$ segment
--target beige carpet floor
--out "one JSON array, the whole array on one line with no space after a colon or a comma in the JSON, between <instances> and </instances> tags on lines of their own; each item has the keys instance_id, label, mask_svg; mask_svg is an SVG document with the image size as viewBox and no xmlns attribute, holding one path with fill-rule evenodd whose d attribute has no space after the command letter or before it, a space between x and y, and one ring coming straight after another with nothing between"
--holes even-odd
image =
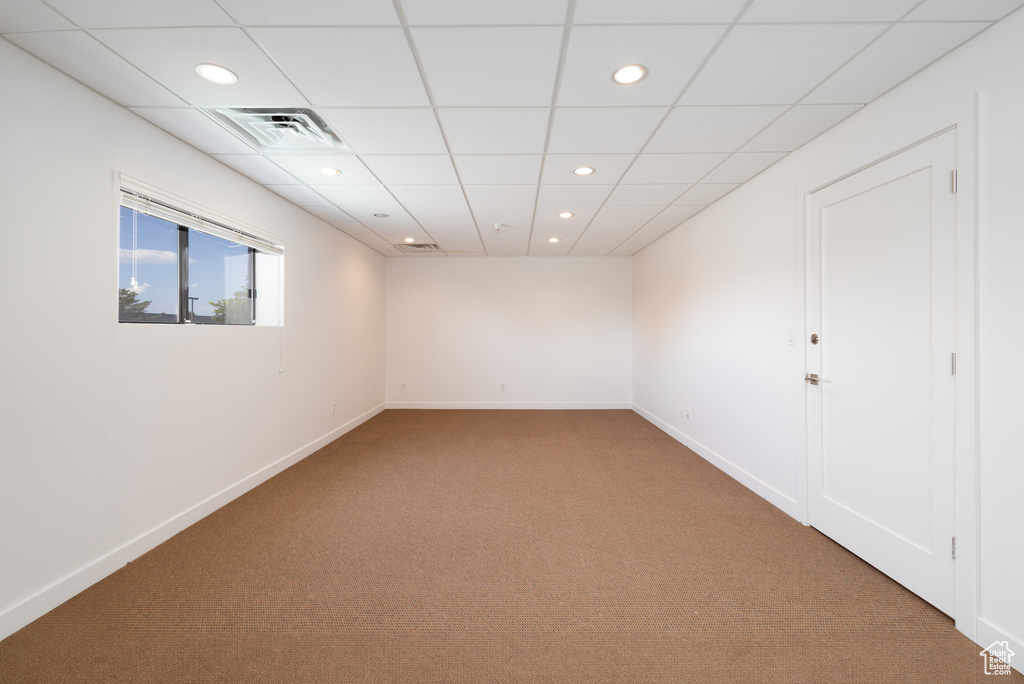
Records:
<instances>
[{"instance_id":1,"label":"beige carpet floor","mask_svg":"<svg viewBox=\"0 0 1024 684\"><path fill-rule=\"evenodd\" d=\"M198 523L0 643L0 683L176 682L544 683L655 682L1023 682L1024 677L985 677L978 647L955 630L950 619L822 535L788 517L630 411L387 411Z\"/></svg>"}]
</instances>

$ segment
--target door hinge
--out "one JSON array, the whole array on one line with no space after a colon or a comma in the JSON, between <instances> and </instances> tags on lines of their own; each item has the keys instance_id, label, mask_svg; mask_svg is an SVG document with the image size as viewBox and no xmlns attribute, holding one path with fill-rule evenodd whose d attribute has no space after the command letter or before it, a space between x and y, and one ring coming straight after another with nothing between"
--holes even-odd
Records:
<instances>
[{"instance_id":1,"label":"door hinge","mask_svg":"<svg viewBox=\"0 0 1024 684\"><path fill-rule=\"evenodd\" d=\"M954 536L951 540L951 551L952 559L956 561L956 537Z\"/></svg>"},{"instance_id":2,"label":"door hinge","mask_svg":"<svg viewBox=\"0 0 1024 684\"><path fill-rule=\"evenodd\" d=\"M956 194L957 192L957 180L958 182L957 174L957 170L952 170L951 175L951 193Z\"/></svg>"},{"instance_id":3,"label":"door hinge","mask_svg":"<svg viewBox=\"0 0 1024 684\"><path fill-rule=\"evenodd\" d=\"M951 353L951 375L956 377L957 369L957 363L956 352Z\"/></svg>"}]
</instances>

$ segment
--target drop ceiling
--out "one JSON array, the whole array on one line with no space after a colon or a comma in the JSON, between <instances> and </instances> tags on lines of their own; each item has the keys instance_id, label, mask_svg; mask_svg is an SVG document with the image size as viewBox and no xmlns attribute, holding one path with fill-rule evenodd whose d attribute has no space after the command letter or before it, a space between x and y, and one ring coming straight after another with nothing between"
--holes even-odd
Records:
<instances>
[{"instance_id":1,"label":"drop ceiling","mask_svg":"<svg viewBox=\"0 0 1024 684\"><path fill-rule=\"evenodd\" d=\"M4 38L387 256L524 255L586 256L631 255L1023 4L1024 0L331 0L268 2L245 0L0 0L0 33ZM335 152L308 154L260 153L203 112L216 107L305 108L319 114L347 146ZM195 74L198 63L217 63L238 74L236 85L214 85ZM638 63L649 69L646 79L628 87L611 81L615 68ZM408 237L441 249L406 252L397 248ZM318 173L321 166L341 170L335 177ZM585 177L572 172L582 165L596 170Z\"/></svg>"}]
</instances>

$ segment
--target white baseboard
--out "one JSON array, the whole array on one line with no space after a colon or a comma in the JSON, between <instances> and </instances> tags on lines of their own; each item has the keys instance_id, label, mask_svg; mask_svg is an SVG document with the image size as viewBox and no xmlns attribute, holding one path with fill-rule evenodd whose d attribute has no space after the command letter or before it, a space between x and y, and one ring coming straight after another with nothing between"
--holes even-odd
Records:
<instances>
[{"instance_id":1,"label":"white baseboard","mask_svg":"<svg viewBox=\"0 0 1024 684\"><path fill-rule=\"evenodd\" d=\"M380 413L385 409L384 405L379 405L287 455L229 486L52 583L0 613L0 640L5 638L173 536L203 518Z\"/></svg>"},{"instance_id":2,"label":"white baseboard","mask_svg":"<svg viewBox=\"0 0 1024 684\"><path fill-rule=\"evenodd\" d=\"M592 410L615 409L630 409L634 406L629 402L386 402L386 409L492 409L506 410Z\"/></svg>"},{"instance_id":3,"label":"white baseboard","mask_svg":"<svg viewBox=\"0 0 1024 684\"><path fill-rule=\"evenodd\" d=\"M802 519L802 512L797 501L776 489L728 460L656 416L650 412L634 404L632 408L635 412L733 478L798 521Z\"/></svg>"},{"instance_id":4,"label":"white baseboard","mask_svg":"<svg viewBox=\"0 0 1024 684\"><path fill-rule=\"evenodd\" d=\"M1015 653L1010 664L1012 668L1020 673L1024 673L1024 640L982 617L977 620L977 638L973 640L979 645L979 668L982 667L980 653L982 649L986 649L997 641L1007 641L1011 651ZM991 677L997 681L1000 677Z\"/></svg>"}]
</instances>

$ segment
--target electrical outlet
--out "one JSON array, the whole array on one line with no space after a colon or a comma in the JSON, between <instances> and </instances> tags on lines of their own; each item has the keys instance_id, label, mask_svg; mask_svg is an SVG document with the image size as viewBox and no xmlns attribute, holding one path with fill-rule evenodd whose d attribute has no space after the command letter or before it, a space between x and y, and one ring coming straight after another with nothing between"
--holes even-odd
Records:
<instances>
[{"instance_id":1,"label":"electrical outlet","mask_svg":"<svg viewBox=\"0 0 1024 684\"><path fill-rule=\"evenodd\" d=\"M406 390L406 384L405 382L401 382L400 385L400 390Z\"/></svg>"},{"instance_id":2,"label":"electrical outlet","mask_svg":"<svg viewBox=\"0 0 1024 684\"><path fill-rule=\"evenodd\" d=\"M502 382L503 383L499 383L499 387L500 391L506 391L507 387L506 383Z\"/></svg>"},{"instance_id":3,"label":"electrical outlet","mask_svg":"<svg viewBox=\"0 0 1024 684\"><path fill-rule=\"evenodd\" d=\"M689 407L684 407L684 412L683 416L685 420L689 421L691 417Z\"/></svg>"},{"instance_id":4,"label":"electrical outlet","mask_svg":"<svg viewBox=\"0 0 1024 684\"><path fill-rule=\"evenodd\" d=\"M331 415L335 415L336 409L336 402L332 402L331 405Z\"/></svg>"}]
</instances>

